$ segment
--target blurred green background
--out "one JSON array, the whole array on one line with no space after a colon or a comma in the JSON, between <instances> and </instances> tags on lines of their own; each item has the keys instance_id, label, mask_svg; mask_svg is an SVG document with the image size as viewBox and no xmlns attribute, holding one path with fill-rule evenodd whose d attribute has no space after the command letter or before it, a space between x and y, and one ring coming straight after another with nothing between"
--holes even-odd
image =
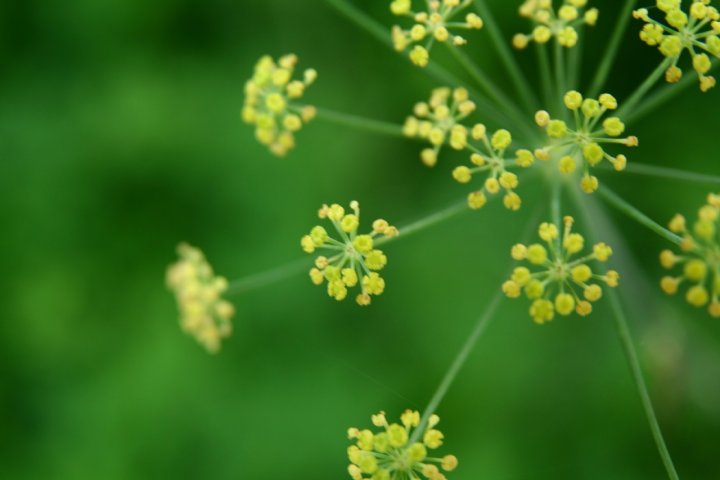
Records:
<instances>
[{"instance_id":1,"label":"blurred green background","mask_svg":"<svg viewBox=\"0 0 720 480\"><path fill-rule=\"evenodd\" d=\"M534 205L546 202L544 190L527 183L525 212L509 215L497 203L388 246L387 291L369 309L332 301L302 275L233 299L238 309L235 332L218 356L210 356L179 330L173 296L164 288L164 271L181 239L202 247L215 269L233 279L300 259L299 237L314 224L319 204L360 200L365 220L383 216L400 226L462 199L468 190L449 179L456 160L450 155L433 171L420 166L417 144L316 121L298 135L298 148L285 159L272 158L239 120L243 84L261 54L298 53L301 67L315 67L321 76L304 98L315 105L398 123L436 84L318 0L71 0L67 2L4 0L0 5L0 160L3 269L0 333L0 477L16 479L143 479L148 478L345 479L346 427L369 425L369 415L382 409L394 418L406 407L422 409L510 265L508 247L520 238ZM456 479L658 479L664 476L605 303L589 319L563 318L541 328L529 321L526 302L505 302L439 410L448 452L461 458ZM636 224L605 209L595 213L618 251L612 265L623 272L622 290L658 414L682 478L720 479L717 457L720 428L720 323L682 303L659 295L657 253L669 245ZM694 88L631 128L642 142L629 161L718 173L715 112L720 108L720 90L703 95ZM662 224L676 212L694 213L712 186L605 173L602 180ZM633 21L609 85L621 99L658 64L660 54L635 40L640 25ZM601 10L601 23L589 34L585 67L591 72L609 37L620 1L593 1ZM485 31L472 34L466 50L500 82L506 81ZM490 2L507 35L529 28L514 14L518 2ZM392 24L385 0L356 2L385 25ZM461 76L462 71L441 54L437 57ZM531 49L518 58L534 59Z\"/></svg>"}]
</instances>

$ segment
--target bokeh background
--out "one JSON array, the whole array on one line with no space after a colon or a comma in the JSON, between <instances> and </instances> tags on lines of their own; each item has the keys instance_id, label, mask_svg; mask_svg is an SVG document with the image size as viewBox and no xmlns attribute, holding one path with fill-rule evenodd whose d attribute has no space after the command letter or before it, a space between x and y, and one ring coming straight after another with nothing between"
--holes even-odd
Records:
<instances>
[{"instance_id":1,"label":"bokeh background","mask_svg":"<svg viewBox=\"0 0 720 480\"><path fill-rule=\"evenodd\" d=\"M368 310L330 300L302 274L233 299L238 309L235 332L218 356L210 356L179 330L173 297L164 287L164 271L181 239L201 246L218 271L235 279L300 259L299 237L314 224L316 208L325 202L360 200L366 221L382 215L400 226L463 199L468 189L451 181L452 154L433 171L419 165L417 144L317 121L299 135L297 149L285 159L272 158L239 120L243 84L261 54L299 53L302 67L315 67L321 75L305 98L318 106L398 123L435 83L319 0L73 0L66 2L4 0L0 5L0 224L3 274L0 278L0 477L11 479L105 479L196 478L270 480L346 478L346 427L369 425L369 415L381 409L396 417L406 407L422 409L508 269L508 248L525 231L533 206L547 201L545 190L528 182L525 213L508 214L496 203L389 246L388 290ZM526 302L505 302L440 408L448 452L461 458L456 479L660 479L664 474L605 304L586 320L573 317L537 328L526 315ZM617 246L614 266L624 272L622 291L662 427L682 478L718 479L717 447L720 434L720 323L682 303L659 295L657 253L669 245L648 231L607 208L595 210L596 221ZM716 138L720 90L703 95L693 88L632 127L643 143L631 156L632 161L719 174ZM693 213L713 186L606 173L602 180L662 224L676 212ZM636 40L639 23L632 23L610 81L610 90L622 99L660 62L659 54ZM596 1L602 21L588 36L585 67L591 73L609 37L620 0ZM466 50L500 82L506 81L485 31L473 34ZM507 35L528 28L514 13L518 2L489 0ZM392 21L384 0L355 3L389 27ZM518 55L536 84L532 50ZM441 54L437 57L460 76L463 70Z\"/></svg>"}]
</instances>

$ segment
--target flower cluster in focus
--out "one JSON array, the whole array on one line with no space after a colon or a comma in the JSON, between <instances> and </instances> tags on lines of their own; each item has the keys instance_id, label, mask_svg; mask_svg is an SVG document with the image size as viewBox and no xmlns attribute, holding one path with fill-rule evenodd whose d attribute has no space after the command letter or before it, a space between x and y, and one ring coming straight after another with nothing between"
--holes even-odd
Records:
<instances>
[{"instance_id":1,"label":"flower cluster in focus","mask_svg":"<svg viewBox=\"0 0 720 480\"><path fill-rule=\"evenodd\" d=\"M665 276L661 281L661 288L668 294L676 294L682 283L686 282L690 285L686 293L686 301L696 307L700 308L709 304L708 309L711 316L720 318L720 239L718 235L718 229L720 225L720 194L709 194L705 205L699 209L697 222L689 229L685 218L681 215L676 215L669 224L670 230L682 236L680 247L682 252L678 255L670 250L664 250L659 257L663 268L672 269L678 266L682 266L682 272L677 276Z\"/></svg>"},{"instance_id":2,"label":"flower cluster in focus","mask_svg":"<svg viewBox=\"0 0 720 480\"><path fill-rule=\"evenodd\" d=\"M536 124L545 129L548 137L555 142L545 148L536 150L535 154L539 160L549 160L552 152L559 155L558 169L565 174L573 174L580 166L583 172L580 183L582 190L588 194L597 190L599 183L597 177L590 174L590 168L596 166L606 159L618 171L624 170L628 159L622 154L615 156L608 154L603 145L621 145L629 147L639 146L638 138L634 136L623 137L626 125L617 117L603 118L606 112L617 109L618 105L617 101L611 94L602 94L598 99L584 98L578 91L570 91L564 97L564 104L572 112L574 129L571 129L565 121L560 119L552 119L546 110L536 113Z\"/></svg>"},{"instance_id":3,"label":"flower cluster in focus","mask_svg":"<svg viewBox=\"0 0 720 480\"><path fill-rule=\"evenodd\" d=\"M245 101L241 116L245 122L256 126L256 136L259 142L267 146L274 155L283 156L295 146L294 134L300 130L303 125L314 118L316 111L312 106L299 107L291 104L291 101L302 97L306 88L316 80L317 72L313 69L305 70L302 80L292 79L298 59L296 55L290 54L280 58L277 63L269 56L262 57L256 65L253 77L245 84Z\"/></svg>"},{"instance_id":4,"label":"flower cluster in focus","mask_svg":"<svg viewBox=\"0 0 720 480\"><path fill-rule=\"evenodd\" d=\"M301 246L306 253L312 253L318 250L327 251L327 256L316 257L315 266L310 271L310 278L314 284L320 285L327 281L327 294L340 302L347 297L348 288L359 286L362 292L356 296L356 302L360 305L365 306L371 304L371 295L381 295L385 288L385 280L377 273L387 265L387 258L382 251L374 248L378 237L387 239L397 236L399 232L394 226L389 225L387 221L380 219L374 221L372 231L368 234L357 234L360 223L360 212L358 202L354 201L350 203L351 213L347 213L343 207L337 204L323 206L319 211L319 218L330 220L340 240L331 237L325 228L319 225L314 227L309 234L301 238Z\"/></svg>"},{"instance_id":5,"label":"flower cluster in focus","mask_svg":"<svg viewBox=\"0 0 720 480\"><path fill-rule=\"evenodd\" d=\"M515 260L528 262L531 267L542 267L537 272L523 266L515 268L510 279L502 285L503 292L510 298L518 298L523 294L532 301L529 313L536 323L542 324L553 319L556 313L566 317L574 311L581 316L588 316L593 310L591 302L597 302L602 296L603 291L598 282L603 282L611 287L617 287L620 278L616 271L609 271L604 275L595 274L587 263L594 260L606 262L612 254L612 249L604 243L595 244L591 252L576 259L572 259L586 248L583 235L572 232L573 218L566 215L564 219L564 228L560 232L560 227L550 223L542 223L539 228L539 236L545 244L537 243L529 245L517 244L512 247L511 255Z\"/></svg>"},{"instance_id":6,"label":"flower cluster in focus","mask_svg":"<svg viewBox=\"0 0 720 480\"><path fill-rule=\"evenodd\" d=\"M221 340L232 333L232 325L230 321L235 311L233 305L221 297L227 288L227 281L223 277L214 275L212 268L206 260L203 254L199 249L183 243L178 246L179 260L168 268L166 277L168 287L174 291L181 314L180 322L183 330L192 335L210 352L214 353L219 350Z\"/></svg>"},{"instance_id":7,"label":"flower cluster in focus","mask_svg":"<svg viewBox=\"0 0 720 480\"><path fill-rule=\"evenodd\" d=\"M720 57L720 14L715 7L710 6L711 0L705 0L693 1L687 14L682 8L681 0L657 0L657 8L665 14L665 24L650 17L648 9L642 8L632 12L635 18L646 22L640 34L640 38L649 46L657 47L661 54L667 58L671 63L666 72L666 80L671 83L678 82L682 77L683 71L677 66L683 51L687 50L692 57L692 63L694 70L699 74L700 88L704 93L714 87L716 83L715 78L707 74L712 66L709 54L716 57Z\"/></svg>"},{"instance_id":8,"label":"flower cluster in focus","mask_svg":"<svg viewBox=\"0 0 720 480\"><path fill-rule=\"evenodd\" d=\"M583 24L594 26L597 22L599 11L595 8L584 10L587 4L587 0L564 0L562 6L556 11L551 0L526 0L521 6L519 10L521 16L531 19L535 25L530 34L516 34L513 39L513 47L524 50L531 41L541 44L545 44L553 38L561 45L568 48L574 47L578 40L578 27Z\"/></svg>"},{"instance_id":9,"label":"flower cluster in focus","mask_svg":"<svg viewBox=\"0 0 720 480\"><path fill-rule=\"evenodd\" d=\"M465 16L464 21L451 21L464 9L471 4L471 0L427 0L427 10L415 12L412 8L412 0L393 0L390 6L392 13L399 16L407 16L413 19L414 24L409 30L405 30L399 26L394 26L392 30L392 38L395 49L400 52L404 51L413 45L408 55L410 59L416 66L425 67L429 61L430 50L435 42L445 43L450 42L456 46L467 44L466 39L450 31L456 29L480 29L484 26L482 19L474 13L469 13Z\"/></svg>"},{"instance_id":10,"label":"flower cluster in focus","mask_svg":"<svg viewBox=\"0 0 720 480\"><path fill-rule=\"evenodd\" d=\"M406 410L401 416L401 423L388 424L384 411L372 416L373 426L383 429L377 434L368 429L360 430L356 428L349 429L348 437L356 443L348 448L348 456L351 463L347 469L353 480L371 479L376 480L405 480L425 478L429 480L445 480L446 476L440 470L451 471L457 467L458 463L456 456L449 455L439 458L428 456L428 451L438 449L443 444L444 434L435 428L439 421L439 416L431 415L423 432L417 432L420 422L420 414L416 411ZM415 436L419 437L417 441L413 441Z\"/></svg>"}]
</instances>

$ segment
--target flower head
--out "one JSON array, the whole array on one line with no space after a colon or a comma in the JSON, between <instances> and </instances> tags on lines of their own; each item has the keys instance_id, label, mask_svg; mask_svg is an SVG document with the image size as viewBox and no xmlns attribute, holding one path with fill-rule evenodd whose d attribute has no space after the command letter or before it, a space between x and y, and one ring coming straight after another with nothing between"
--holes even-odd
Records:
<instances>
[{"instance_id":1,"label":"flower head","mask_svg":"<svg viewBox=\"0 0 720 480\"><path fill-rule=\"evenodd\" d=\"M619 279L618 273L612 270L603 275L596 274L587 262L595 261L606 262L612 254L612 249L604 243L599 243L593 246L592 252L572 259L585 250L585 241L582 235L572 232L573 218L566 215L563 227L550 223L542 223L539 228L539 236L543 242L529 245L517 244L512 248L511 255L515 260L528 262L530 268L523 266L515 268L510 279L503 284L502 289L509 298L518 298L524 293L532 302L529 312L535 323L542 324L553 319L556 313L567 317L574 311L585 317L592 312L592 303L603 297L600 281L611 287L617 287ZM541 270L532 271L535 267Z\"/></svg>"},{"instance_id":2,"label":"flower head","mask_svg":"<svg viewBox=\"0 0 720 480\"><path fill-rule=\"evenodd\" d=\"M677 215L671 220L669 227L673 232L682 236L680 247L681 251L678 255L670 250L664 250L659 257L663 267L670 269L681 267L681 272L676 276L665 276L661 281L661 287L666 294L676 294L683 282L687 282L689 286L686 292L686 301L697 308L708 306L708 310L711 316L720 318L720 239L718 235L720 224L720 194L709 194L705 205L699 209L697 221L689 228L685 218L681 215Z\"/></svg>"},{"instance_id":3,"label":"flower head","mask_svg":"<svg viewBox=\"0 0 720 480\"><path fill-rule=\"evenodd\" d=\"M219 350L221 340L232 333L232 325L230 321L235 311L233 305L221 297L227 288L227 282L225 278L214 274L211 267L200 250L185 243L178 246L179 260L168 268L166 276L168 287L174 291L181 315L180 322L183 330L192 335L211 353L215 353Z\"/></svg>"},{"instance_id":4,"label":"flower head","mask_svg":"<svg viewBox=\"0 0 720 480\"><path fill-rule=\"evenodd\" d=\"M710 6L711 0L703 0L693 1L687 11L682 10L682 0L657 0L657 8L665 14L664 23L650 17L648 9L643 8L633 11L633 17L646 22L640 34L641 40L650 46L657 47L661 54L672 62L666 71L666 80L671 83L678 82L682 77L682 71L678 66L679 60L685 50L691 55L693 68L699 74L700 88L704 93L714 87L716 83L715 78L707 74L711 68L711 60L709 56L720 57L720 14L715 7Z\"/></svg>"},{"instance_id":5,"label":"flower head","mask_svg":"<svg viewBox=\"0 0 720 480\"><path fill-rule=\"evenodd\" d=\"M471 0L427 0L427 11L412 11L412 0L392 0L390 8L394 15L410 17L414 23L410 29L406 30L397 25L392 28L392 39L396 50L401 52L410 49L409 58L416 66L425 67L429 62L429 56L431 48L435 42L445 43L450 42L456 46L464 45L468 42L462 37L451 32L454 29L480 29L484 26L482 19L474 13L469 13L464 17L464 21L453 21L461 11L470 5Z\"/></svg>"},{"instance_id":6,"label":"flower head","mask_svg":"<svg viewBox=\"0 0 720 480\"><path fill-rule=\"evenodd\" d=\"M301 238L301 246L306 253L313 253L317 250L326 250L329 256L318 256L310 273L311 281L318 286L327 281L327 291L329 296L341 301L347 297L348 288L359 286L361 293L356 296L356 302L360 305L365 306L371 304L371 295L381 295L385 288L385 280L377 273L387 265L387 258L383 252L375 248L378 237L387 239L398 235L398 230L381 219L375 221L369 234L357 234L360 223L360 211L358 202L354 201L350 203L351 212L347 214L343 207L337 204L325 205L319 210L319 218L330 220L340 240L332 238L325 228L319 225L314 227L309 234Z\"/></svg>"},{"instance_id":7,"label":"flower head","mask_svg":"<svg viewBox=\"0 0 720 480\"><path fill-rule=\"evenodd\" d=\"M468 129L460 123L476 110L475 102L470 101L467 89L461 88L451 89L447 87L433 89L429 102L421 102L416 104L414 108L414 114L406 119L403 129L405 136L427 140L431 144L431 148L424 149L421 153L421 159L424 164L430 167L436 165L441 148L447 143L456 150L462 150L467 147Z\"/></svg>"},{"instance_id":8,"label":"flower head","mask_svg":"<svg viewBox=\"0 0 720 480\"><path fill-rule=\"evenodd\" d=\"M627 157L621 154L614 156L608 153L603 146L621 145L634 148L640 144L636 136L624 136L625 125L619 117L604 117L607 112L617 109L618 103L612 95L602 94L598 99L584 98L578 91L569 91L564 98L564 104L573 114L574 130L563 120L551 118L547 112L541 111L536 114L536 123L545 130L552 143L546 148L536 150L536 156L542 160L549 160L552 153L556 153L559 171L566 174L572 174L579 170L583 173L579 184L584 192L591 193L598 189L598 179L590 173L590 169L607 160L618 171L624 170L627 163Z\"/></svg>"},{"instance_id":9,"label":"flower head","mask_svg":"<svg viewBox=\"0 0 720 480\"><path fill-rule=\"evenodd\" d=\"M382 430L378 433L367 429L361 430L354 428L348 429L348 437L356 443L348 448L348 456L351 463L347 469L353 480L371 479L376 480L398 480L415 479L442 480L446 478L441 471L453 471L457 466L458 462L454 454L441 457L428 456L429 452L438 448L443 444L444 434L435 428L440 418L436 415L431 415L423 432L417 432L420 422L420 414L416 411L406 410L401 416L401 422L389 424L383 411L371 417L373 425ZM415 435L419 437L418 441L411 441Z\"/></svg>"},{"instance_id":10,"label":"flower head","mask_svg":"<svg viewBox=\"0 0 720 480\"><path fill-rule=\"evenodd\" d=\"M305 70L302 80L292 78L298 59L294 54L281 57L276 63L270 56L263 56L256 65L254 75L245 85L245 101L241 116L245 122L256 126L256 136L260 143L267 145L272 153L282 157L295 146L294 134L306 123L313 119L316 111L314 107L293 105L291 101L301 98L306 88L314 82L318 73L312 69Z\"/></svg>"},{"instance_id":11,"label":"flower head","mask_svg":"<svg viewBox=\"0 0 720 480\"><path fill-rule=\"evenodd\" d=\"M568 48L574 47L577 43L578 39L577 27L583 24L594 26L598 18L598 12L596 8L586 9L587 0L564 0L562 6L556 10L552 0L526 0L520 7L519 12L521 16L531 19L534 25L533 30L528 34L517 33L513 39L513 45L520 50L524 48L532 41L542 45L554 38L561 45Z\"/></svg>"}]
</instances>

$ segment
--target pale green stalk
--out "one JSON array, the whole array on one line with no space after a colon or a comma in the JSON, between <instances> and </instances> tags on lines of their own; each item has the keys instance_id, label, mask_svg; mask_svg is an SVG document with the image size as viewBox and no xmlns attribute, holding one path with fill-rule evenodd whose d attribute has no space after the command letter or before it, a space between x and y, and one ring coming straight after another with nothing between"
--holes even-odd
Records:
<instances>
[{"instance_id":1,"label":"pale green stalk","mask_svg":"<svg viewBox=\"0 0 720 480\"><path fill-rule=\"evenodd\" d=\"M581 29L578 41L576 45L570 49L568 57L568 78L566 86L568 90L580 90L580 85L582 69L582 58L584 38L584 34L587 30L583 24L577 28Z\"/></svg>"},{"instance_id":2,"label":"pale green stalk","mask_svg":"<svg viewBox=\"0 0 720 480\"><path fill-rule=\"evenodd\" d=\"M618 51L625 32L632 15L632 11L637 1L638 0L626 0L619 17L615 24L616 26L608 45L588 93L588 96L592 98L596 97L604 86Z\"/></svg>"},{"instance_id":3,"label":"pale green stalk","mask_svg":"<svg viewBox=\"0 0 720 480\"><path fill-rule=\"evenodd\" d=\"M375 241L375 245L383 245L397 240L401 238L403 239L413 234L421 231L450 219L460 214L470 211L467 200L463 200L444 209L429 215L398 229L401 235L393 237L384 237Z\"/></svg>"},{"instance_id":4,"label":"pale green stalk","mask_svg":"<svg viewBox=\"0 0 720 480\"><path fill-rule=\"evenodd\" d=\"M536 44L536 49L543 93L543 102L544 108L550 108L549 104L553 98L552 89L552 80L550 63L548 54L545 45Z\"/></svg>"},{"instance_id":5,"label":"pale green stalk","mask_svg":"<svg viewBox=\"0 0 720 480\"><path fill-rule=\"evenodd\" d=\"M555 68L556 98L558 111L558 115L562 112L563 98L566 92L566 76L563 46L556 40L554 42L554 62Z\"/></svg>"},{"instance_id":6,"label":"pale green stalk","mask_svg":"<svg viewBox=\"0 0 720 480\"><path fill-rule=\"evenodd\" d=\"M616 115L621 118L625 118L625 112L631 112L644 97L647 93L663 76L665 72L672 62L672 59L665 59L648 77L636 90L630 97L623 102Z\"/></svg>"},{"instance_id":7,"label":"pale green stalk","mask_svg":"<svg viewBox=\"0 0 720 480\"><path fill-rule=\"evenodd\" d=\"M505 66L516 89L523 101L524 105L529 111L535 111L538 107L538 99L534 96L532 87L526 77L520 69L519 65L507 43L498 24L484 0L474 0L477 11L483 19L489 35L494 43L502 61Z\"/></svg>"},{"instance_id":8,"label":"pale green stalk","mask_svg":"<svg viewBox=\"0 0 720 480\"><path fill-rule=\"evenodd\" d=\"M317 119L352 128L360 129L376 133L398 137L404 137L403 131L403 127L399 125L377 120L369 119L353 115L337 112L322 108L318 108L316 116Z\"/></svg>"},{"instance_id":9,"label":"pale green stalk","mask_svg":"<svg viewBox=\"0 0 720 480\"><path fill-rule=\"evenodd\" d=\"M634 174L660 178L710 184L720 185L720 176L686 171L672 168L649 165L632 162L627 165L625 171L629 173Z\"/></svg>"},{"instance_id":10,"label":"pale green stalk","mask_svg":"<svg viewBox=\"0 0 720 480\"><path fill-rule=\"evenodd\" d=\"M611 205L621 212L649 229L663 238L675 244L680 245L682 238L663 227L651 219L645 214L640 211L603 185L598 191L598 194Z\"/></svg>"}]
</instances>

